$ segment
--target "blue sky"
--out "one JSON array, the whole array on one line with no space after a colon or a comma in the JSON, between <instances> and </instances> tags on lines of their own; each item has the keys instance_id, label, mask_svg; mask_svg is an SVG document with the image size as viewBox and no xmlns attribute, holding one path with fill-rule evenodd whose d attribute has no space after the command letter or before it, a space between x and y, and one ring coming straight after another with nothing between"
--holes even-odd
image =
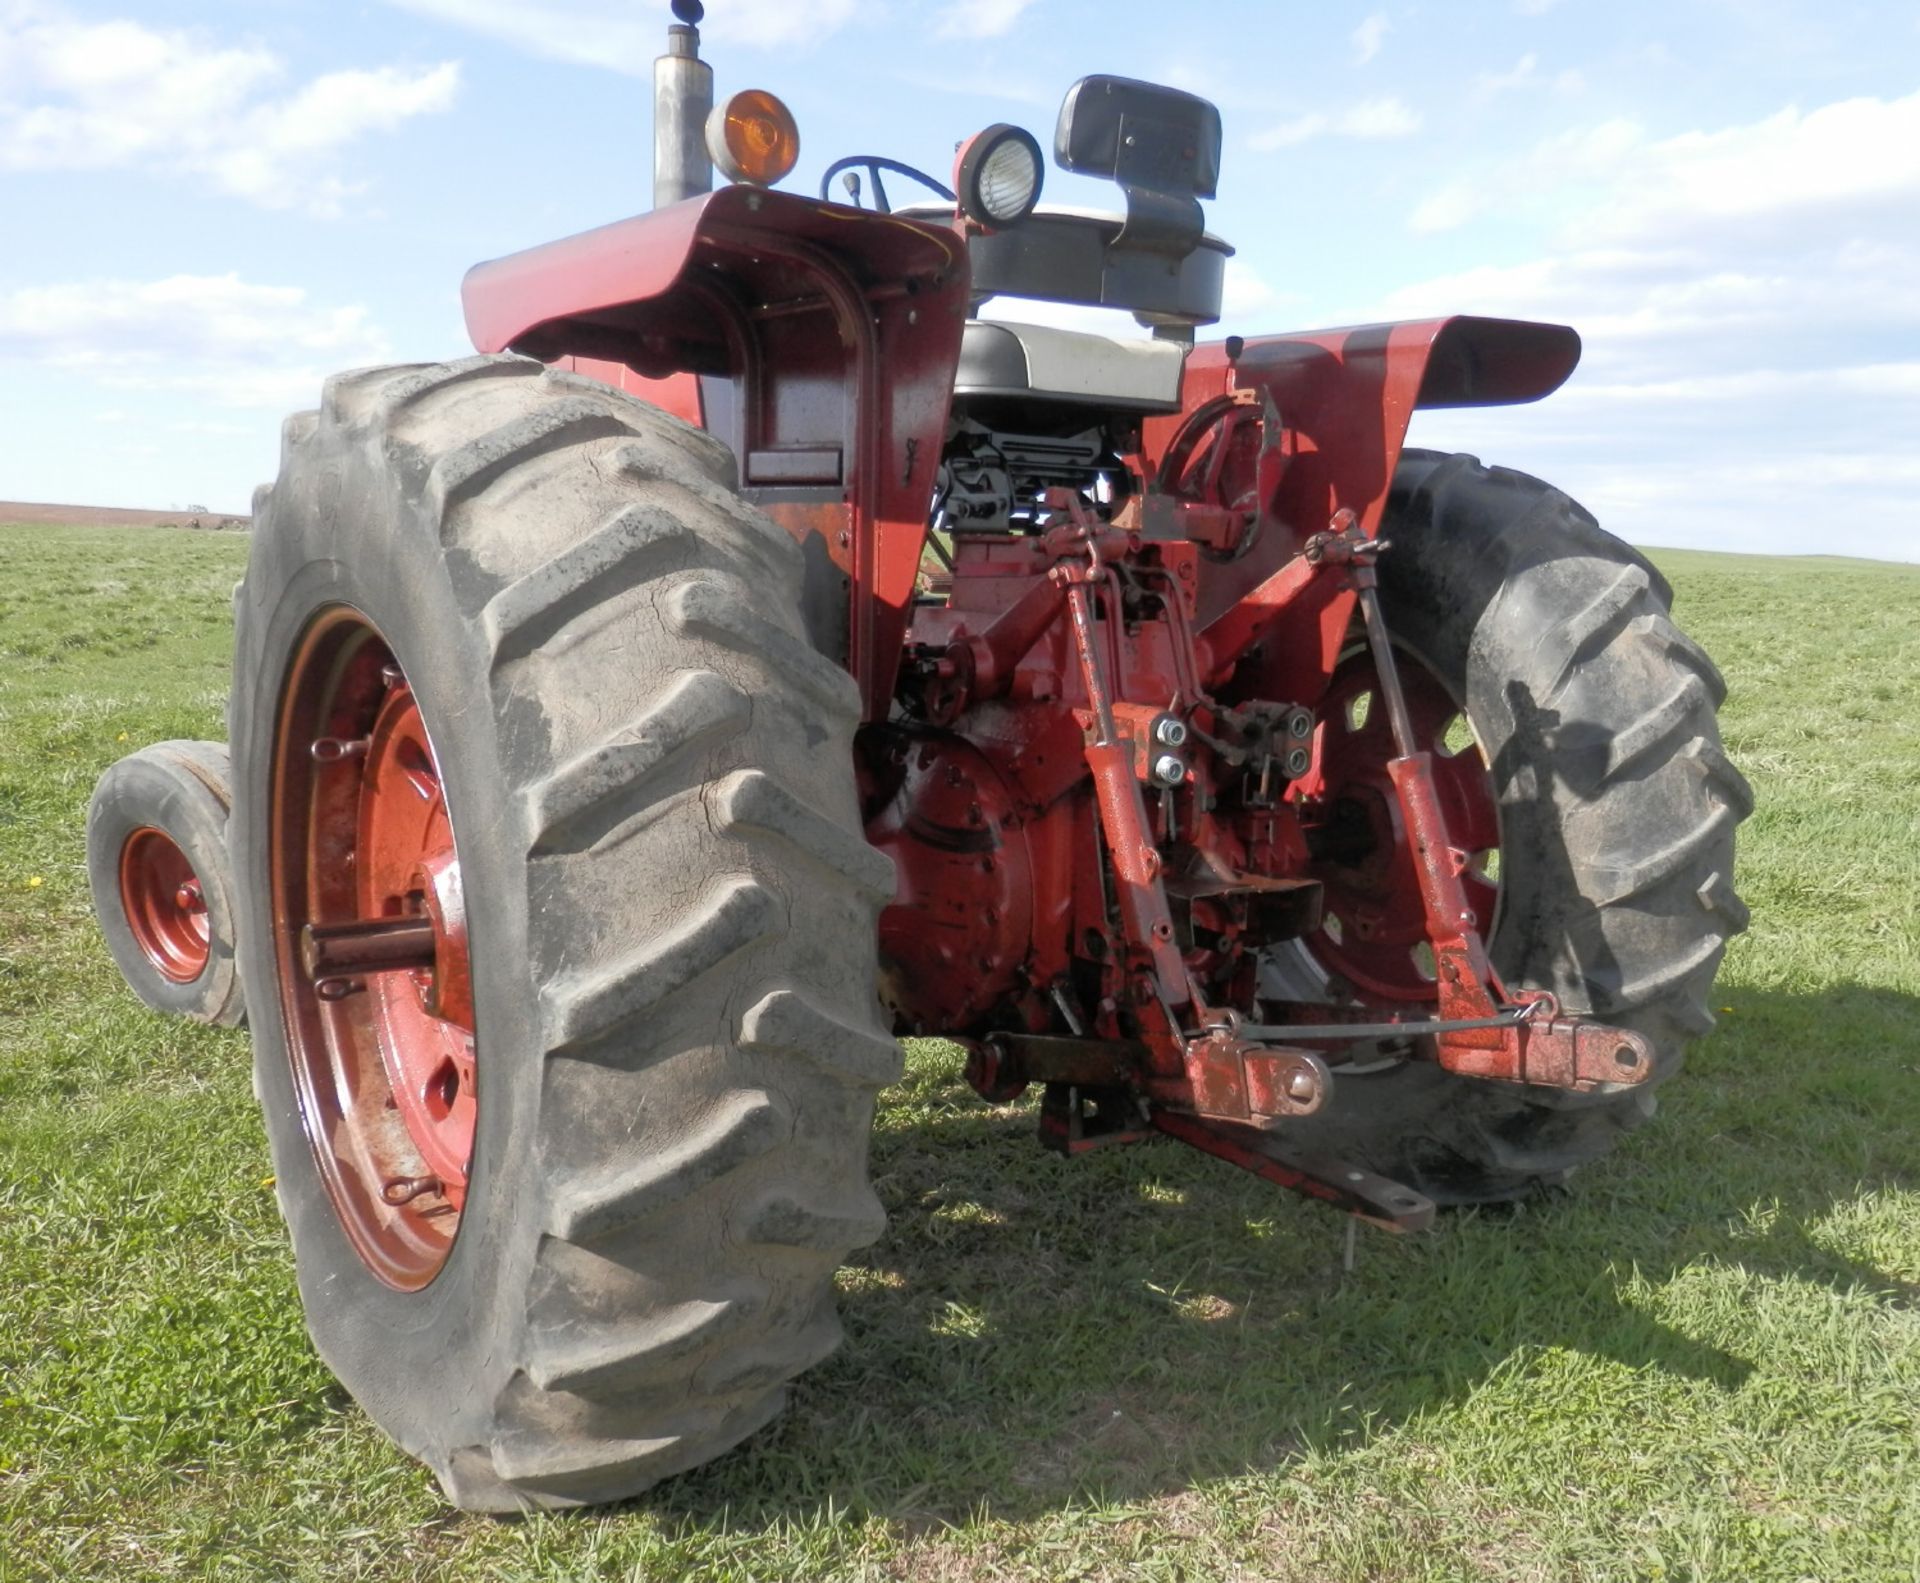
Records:
<instances>
[{"instance_id":1,"label":"blue sky","mask_svg":"<svg viewBox=\"0 0 1920 1583\"><path fill-rule=\"evenodd\" d=\"M1466 450L1549 477L1638 543L1920 558L1920 7L1909 0L1416 0L1226 0L1204 5L1085 0L712 0L704 41L722 92L766 86L793 106L803 135L800 188L840 153L882 151L944 174L956 140L990 121L1016 120L1047 138L1062 92L1080 74L1100 70L1176 83L1219 102L1227 128L1221 192L1209 224L1237 245L1224 328L1247 334L1462 310L1572 322L1586 335L1587 359L1566 390L1537 407L1420 416L1415 441ZM667 18L666 0L257 0L0 0L0 498L239 510L274 469L280 414L315 402L321 377L340 366L460 356L459 278L470 263L641 210L649 200L649 68ZM1113 189L1050 171L1048 199L1112 204Z\"/></svg>"}]
</instances>

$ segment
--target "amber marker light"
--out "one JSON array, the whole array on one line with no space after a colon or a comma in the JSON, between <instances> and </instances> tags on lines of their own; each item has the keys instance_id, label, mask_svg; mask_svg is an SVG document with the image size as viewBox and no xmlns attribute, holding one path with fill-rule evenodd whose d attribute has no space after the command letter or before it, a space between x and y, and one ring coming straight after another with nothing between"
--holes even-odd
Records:
<instances>
[{"instance_id":1,"label":"amber marker light","mask_svg":"<svg viewBox=\"0 0 1920 1583\"><path fill-rule=\"evenodd\" d=\"M706 142L714 164L729 180L767 186L783 178L794 168L799 152L799 134L792 114L778 98L763 90L744 90L713 108L706 125Z\"/></svg>"}]
</instances>

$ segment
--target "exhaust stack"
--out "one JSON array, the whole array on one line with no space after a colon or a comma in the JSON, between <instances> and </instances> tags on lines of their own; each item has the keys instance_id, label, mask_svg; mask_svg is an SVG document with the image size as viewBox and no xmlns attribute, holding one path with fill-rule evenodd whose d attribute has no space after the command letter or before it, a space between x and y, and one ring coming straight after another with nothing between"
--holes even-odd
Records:
<instances>
[{"instance_id":1,"label":"exhaust stack","mask_svg":"<svg viewBox=\"0 0 1920 1583\"><path fill-rule=\"evenodd\" d=\"M698 25L704 15L702 0L673 0L672 10L679 20L668 29L667 52L655 60L654 138L655 148L653 207L663 207L712 190L712 165L705 141L705 126L713 104L713 74L710 65L700 59Z\"/></svg>"}]
</instances>

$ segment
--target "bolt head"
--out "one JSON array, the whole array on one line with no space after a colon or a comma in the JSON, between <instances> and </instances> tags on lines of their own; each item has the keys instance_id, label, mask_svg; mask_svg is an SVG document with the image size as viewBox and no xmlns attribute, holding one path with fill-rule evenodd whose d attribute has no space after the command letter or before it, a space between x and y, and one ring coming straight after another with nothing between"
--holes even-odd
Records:
<instances>
[{"instance_id":1,"label":"bolt head","mask_svg":"<svg viewBox=\"0 0 1920 1583\"><path fill-rule=\"evenodd\" d=\"M1318 1084L1313 1074L1305 1070L1296 1070L1286 1080L1286 1092L1291 1099L1303 1103L1312 1099L1318 1091Z\"/></svg>"},{"instance_id":2,"label":"bolt head","mask_svg":"<svg viewBox=\"0 0 1920 1583\"><path fill-rule=\"evenodd\" d=\"M1187 765L1177 754L1166 753L1157 756L1153 764L1153 774L1155 779L1164 785L1171 786L1179 784L1185 779L1187 772Z\"/></svg>"},{"instance_id":3,"label":"bolt head","mask_svg":"<svg viewBox=\"0 0 1920 1583\"><path fill-rule=\"evenodd\" d=\"M1163 715L1154 722L1153 735L1157 743L1168 748L1178 748L1186 742L1188 737L1188 727L1185 721L1175 715Z\"/></svg>"}]
</instances>

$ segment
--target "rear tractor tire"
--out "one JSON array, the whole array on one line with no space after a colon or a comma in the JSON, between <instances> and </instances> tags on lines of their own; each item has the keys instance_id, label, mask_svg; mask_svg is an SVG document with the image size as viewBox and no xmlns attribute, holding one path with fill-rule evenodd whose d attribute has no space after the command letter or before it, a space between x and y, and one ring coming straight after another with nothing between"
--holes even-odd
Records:
<instances>
[{"instance_id":1,"label":"rear tractor tire","mask_svg":"<svg viewBox=\"0 0 1920 1583\"><path fill-rule=\"evenodd\" d=\"M885 1225L865 1169L874 1095L900 1068L876 1001L876 923L893 871L862 839L851 763L857 689L803 638L799 548L734 492L732 455L707 435L607 387L509 356L336 376L319 411L288 420L280 478L262 503L238 608L232 727L237 799L232 829L246 967L256 991L256 1074L310 1330L320 1352L376 1423L432 1468L456 1505L494 1513L609 1502L721 1454L778 1413L789 1381L838 1345L834 1270ZM302 926L357 918L432 936L432 955L406 967L324 978L300 954Z\"/></svg>"},{"instance_id":2,"label":"rear tractor tire","mask_svg":"<svg viewBox=\"0 0 1920 1583\"><path fill-rule=\"evenodd\" d=\"M1468 873L1469 898L1494 910L1490 956L1508 987L1552 991L1566 1010L1645 1035L1655 1049L1655 1072L1643 1085L1585 1094L1460 1078L1427 1061L1382 1062L1337 1077L1338 1101L1323 1115L1293 1126L1293 1136L1415 1186L1444 1205L1514 1200L1560 1182L1654 1114L1656 1087L1679 1071L1687 1043L1714 1027L1709 995L1727 941L1746 927L1747 911L1734 890L1734 828L1752 809L1751 791L1722 748L1715 715L1726 688L1711 659L1672 622L1670 586L1657 570L1560 490L1515 471L1482 466L1474 457L1407 450L1397 470L1381 532L1380 597L1417 725L1434 732L1463 715L1478 746L1429 742L1450 820L1482 828L1464 844L1498 849L1497 882ZM1357 946L1351 918L1345 940L1310 939L1305 953L1276 958L1269 984L1280 995L1311 995L1314 957L1363 1002L1429 993L1374 969L1392 956ZM1423 939L1411 861L1402 851L1388 870L1323 869L1332 910L1342 894L1399 892L1396 911ZM1389 751L1383 707L1354 725L1343 700L1324 727ZM1349 695L1371 687L1372 664L1362 647L1343 666ZM1368 766L1353 781L1378 787L1383 776ZM1372 995L1351 981L1371 977Z\"/></svg>"},{"instance_id":3,"label":"rear tractor tire","mask_svg":"<svg viewBox=\"0 0 1920 1583\"><path fill-rule=\"evenodd\" d=\"M108 949L133 993L151 1009L218 1026L239 1026L247 1013L235 950L235 901L225 836L231 803L227 747L219 743L176 740L154 744L114 763L95 786L87 817L87 866L95 913Z\"/></svg>"}]
</instances>

